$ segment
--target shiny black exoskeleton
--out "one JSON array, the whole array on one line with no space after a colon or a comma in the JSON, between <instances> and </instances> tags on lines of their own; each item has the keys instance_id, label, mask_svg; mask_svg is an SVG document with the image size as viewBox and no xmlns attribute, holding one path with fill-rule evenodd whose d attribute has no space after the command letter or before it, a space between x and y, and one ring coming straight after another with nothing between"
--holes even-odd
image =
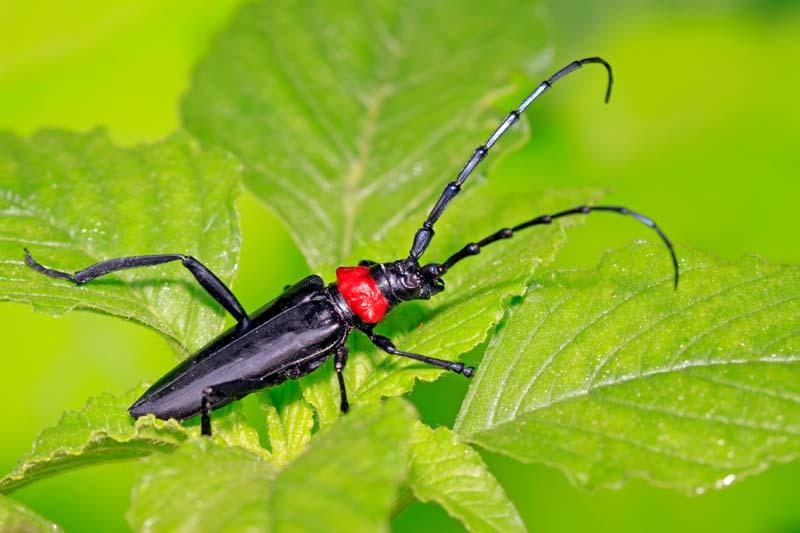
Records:
<instances>
[{"instance_id":1,"label":"shiny black exoskeleton","mask_svg":"<svg viewBox=\"0 0 800 533\"><path fill-rule=\"evenodd\" d=\"M461 363L433 358L400 350L388 338L375 334L373 328L401 301L427 299L444 290L443 276L455 264L494 242L512 237L518 231L538 225L549 224L562 217L605 211L631 216L655 230L668 248L674 265L676 288L678 280L678 263L671 242L651 219L623 207L611 206L583 206L533 218L514 227L502 229L477 242L469 243L442 263L419 264L434 235L434 225L474 169L486 156L491 148L518 119L528 106L562 77L586 64L602 64L608 72L607 102L613 81L610 65L600 58L593 57L572 62L539 85L515 110L511 111L485 142L477 148L454 180L448 184L415 236L408 258L386 263L361 262L359 266L337 269L337 281L326 286L320 276L310 276L288 288L275 299L251 315L247 314L231 291L212 272L196 259L182 254L164 254L127 257L103 261L72 274L42 266L25 249L25 261L32 268L46 275L80 284L115 271L178 261L191 272L203 288L238 321L236 325L220 335L197 353L181 363L150 387L128 410L134 418L153 413L158 418L183 420L202 413L202 434L211 435L210 411L255 391L307 375L333 356L341 393L341 410L348 411L348 401L343 376L348 354L346 342L353 329L362 332L380 349L390 354L406 357L471 377L475 370Z\"/></svg>"}]
</instances>

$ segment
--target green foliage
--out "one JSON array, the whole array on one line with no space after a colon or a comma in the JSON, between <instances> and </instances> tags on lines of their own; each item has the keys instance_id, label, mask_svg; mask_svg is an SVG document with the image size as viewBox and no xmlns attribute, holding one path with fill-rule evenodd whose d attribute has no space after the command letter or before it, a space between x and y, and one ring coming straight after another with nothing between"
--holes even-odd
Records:
<instances>
[{"instance_id":1,"label":"green foliage","mask_svg":"<svg viewBox=\"0 0 800 533\"><path fill-rule=\"evenodd\" d=\"M265 391L259 395L264 398L263 407L266 414L268 437L271 450L271 462L277 466L282 466L292 460L304 450L311 438L311 434L314 424L314 419L312 407L300 397L300 391L296 382L290 382L279 388Z\"/></svg>"},{"instance_id":2,"label":"green foliage","mask_svg":"<svg viewBox=\"0 0 800 533\"><path fill-rule=\"evenodd\" d=\"M461 411L456 429L470 441L524 461L539 461L559 467L576 482L597 485L617 485L627 477L640 477L654 483L697 493L726 486L743 476L763 470L770 462L791 460L800 454L800 420L796 406L800 396L798 354L800 347L800 268L772 265L753 257L733 265L694 251L681 248L683 274L678 292L673 291L667 253L658 246L639 245L608 255L596 271L557 273L538 279L520 306L515 307L486 352L483 363Z\"/></svg>"},{"instance_id":3,"label":"green foliage","mask_svg":"<svg viewBox=\"0 0 800 533\"><path fill-rule=\"evenodd\" d=\"M410 450L410 485L415 496L422 502L434 501L440 504L454 517L458 519L471 531L488 531L505 532L526 531L525 527L516 510L486 466L478 453L447 428L432 429L420 423L415 423Z\"/></svg>"},{"instance_id":4,"label":"green foliage","mask_svg":"<svg viewBox=\"0 0 800 533\"><path fill-rule=\"evenodd\" d=\"M364 532L388 530L387 519L397 489L406 476L406 450L411 432L411 410L405 402L396 400L383 404L375 404L355 409L352 416L344 417L318 436L303 454L279 471L257 456L236 448L220 447L205 439L192 440L170 455L156 454L146 460L134 489L128 523L136 530L159 531L323 531Z\"/></svg>"},{"instance_id":5,"label":"green foliage","mask_svg":"<svg viewBox=\"0 0 800 533\"><path fill-rule=\"evenodd\" d=\"M637 245L607 257L597 271L537 274L563 246L570 221L526 232L467 260L446 277L448 290L429 303L404 304L380 329L406 350L451 360L492 339L454 431L415 423L405 402L380 399L409 392L417 380L435 380L442 371L380 353L356 338L346 376L355 410L339 418L337 384L330 365L300 381L257 394L267 423L265 448L238 403L214 414L215 439L196 439L197 427L146 417L133 422L126 410L143 388L118 397L102 394L40 435L31 451L0 483L2 493L73 467L145 456L128 517L134 530L385 530L398 491L439 504L471 531L524 531L516 509L470 443L520 459L556 465L578 484L616 486L631 476L694 493L724 487L743 476L797 456L797 303L798 270L753 259L731 265L682 249L684 278L679 293L671 292L664 249ZM35 274L21 264L24 245L46 264L73 271L104 258L141 253L180 252L195 255L229 283L235 274L240 239L233 204L240 178L284 220L312 268L330 277L335 265L405 257L413 234L442 187L501 116L497 102L515 90L514 70L537 70L547 54L539 5L500 0L489 4L474 2L289 3L283 1L250 3L241 10L198 69L182 110L184 124L200 141L180 133L155 144L124 149L113 146L104 133L43 132L27 140L0 135L0 254L0 298L55 312L89 309L133 320L162 334L185 353L197 348L221 330L225 315L178 265L127 272L79 288ZM507 195L492 193L479 172L437 226L437 236L426 258L437 260L501 227L599 198L599 192L586 189ZM53 527L12 501L0 497L0 529ZM516 134L528 134L524 119ZM486 20L502 21L502 32Z\"/></svg>"},{"instance_id":6,"label":"green foliage","mask_svg":"<svg viewBox=\"0 0 800 533\"><path fill-rule=\"evenodd\" d=\"M72 468L103 462L141 457L159 449L171 449L189 437L189 431L173 420L165 422L150 416L134 421L126 410L145 389L138 388L118 397L107 393L90 399L84 408L76 412L66 412L56 426L45 430L39 435L30 453L21 458L16 468L0 480L0 492L9 492L37 479Z\"/></svg>"},{"instance_id":7,"label":"green foliage","mask_svg":"<svg viewBox=\"0 0 800 533\"><path fill-rule=\"evenodd\" d=\"M223 447L208 439L193 439L170 455L155 454L142 463L139 476L134 485L131 507L127 518L132 530L161 531L211 531L264 530L270 518L269 513L270 486L275 479L275 469L257 456L239 448Z\"/></svg>"},{"instance_id":8,"label":"green foliage","mask_svg":"<svg viewBox=\"0 0 800 533\"><path fill-rule=\"evenodd\" d=\"M128 407L146 390L146 386L140 386L118 397L108 393L90 399L84 408L76 412L70 411L65 413L57 425L42 432L34 443L33 450L21 459L15 469L0 480L0 493L10 492L40 478L53 475L66 470L99 463L123 460L146 456L155 451L172 450L192 435L197 435L200 431L186 428L174 420L164 421L148 416L134 420L127 412ZM228 445L245 448L256 454L268 455L261 447L256 430L247 423L239 405L232 405L215 413L215 433L218 440Z\"/></svg>"},{"instance_id":9,"label":"green foliage","mask_svg":"<svg viewBox=\"0 0 800 533\"><path fill-rule=\"evenodd\" d=\"M43 518L16 501L0 496L0 531L14 533L18 532L31 533L43 532L58 533L62 531L60 527Z\"/></svg>"},{"instance_id":10,"label":"green foliage","mask_svg":"<svg viewBox=\"0 0 800 533\"><path fill-rule=\"evenodd\" d=\"M492 106L500 94L510 92L509 73L512 69L540 68L544 57L546 33L539 3L462 1L363 2L351 0L340 2L258 2L243 7L195 72L193 84L183 104L184 125L201 140L230 149L247 166L246 184L281 216L313 269L327 274L335 267L374 252L374 243L383 241L391 229L429 205L473 148L497 122L497 112ZM412 235L404 235L401 249L407 253ZM487 20L502 21L502 25L486 24Z\"/></svg>"},{"instance_id":11,"label":"green foliage","mask_svg":"<svg viewBox=\"0 0 800 533\"><path fill-rule=\"evenodd\" d=\"M193 278L179 264L124 272L77 288L68 282L42 276L23 264L23 247L28 247L38 261L62 270L74 271L105 259L140 253L186 253L197 257L228 282L234 274L239 245L237 221L232 202L239 189L237 165L233 158L218 150L201 150L195 141L179 134L159 143L124 149L114 146L103 131L81 134L47 131L26 139L0 132L0 233L0 253L5 259L0 265L0 299L29 303L52 312L85 309L114 315L149 326L185 350L197 349L219 332L224 319L222 310L197 288Z\"/></svg>"}]
</instances>

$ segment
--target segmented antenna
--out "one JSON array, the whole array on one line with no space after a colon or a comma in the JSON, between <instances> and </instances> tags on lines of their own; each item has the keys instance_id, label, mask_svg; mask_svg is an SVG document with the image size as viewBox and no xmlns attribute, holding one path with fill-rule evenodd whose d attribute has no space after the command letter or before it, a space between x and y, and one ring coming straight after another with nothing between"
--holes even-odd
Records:
<instances>
[{"instance_id":1,"label":"segmented antenna","mask_svg":"<svg viewBox=\"0 0 800 533\"><path fill-rule=\"evenodd\" d=\"M420 229L416 232L413 244L409 254L409 259L416 261L422 256L428 247L434 235L433 227L448 205L460 191L461 187L476 167L486 156L492 147L518 119L531 103L549 89L559 79L587 64L596 63L603 65L606 69L608 74L608 82L605 97L605 102L609 102L613 81L612 67L606 61L599 57L589 57L572 62L538 85L536 89L525 98L517 109L511 111L492 134L488 138L485 143L477 147L470 158L463 167L455 180L447 185Z\"/></svg>"}]
</instances>

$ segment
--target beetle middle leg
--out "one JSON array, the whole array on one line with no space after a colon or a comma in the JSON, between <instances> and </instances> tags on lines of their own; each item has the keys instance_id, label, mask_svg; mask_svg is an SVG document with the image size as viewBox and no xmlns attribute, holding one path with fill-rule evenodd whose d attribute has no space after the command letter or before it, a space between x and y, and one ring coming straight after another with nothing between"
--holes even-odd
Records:
<instances>
[{"instance_id":1,"label":"beetle middle leg","mask_svg":"<svg viewBox=\"0 0 800 533\"><path fill-rule=\"evenodd\" d=\"M382 350L390 354L412 359L469 377L473 376L475 371L475 367L465 366L463 363L434 358L422 355L404 351L398 349L391 340L386 337L375 334L371 331L367 330L364 332L375 345Z\"/></svg>"},{"instance_id":2,"label":"beetle middle leg","mask_svg":"<svg viewBox=\"0 0 800 533\"><path fill-rule=\"evenodd\" d=\"M123 257L100 262L89 266L72 274L43 266L35 260L27 249L25 249L25 262L31 268L49 277L68 280L78 285L85 283L101 276L117 271L161 264L176 261L181 261L182 265L190 271L202 287L242 325L247 325L247 315L243 307L229 288L209 269L199 261L193 257L181 254L163 254Z\"/></svg>"},{"instance_id":3,"label":"beetle middle leg","mask_svg":"<svg viewBox=\"0 0 800 533\"><path fill-rule=\"evenodd\" d=\"M346 346L342 345L336 350L334 358L334 367L337 374L340 390L341 397L340 402L340 408L343 413L349 412L349 404L347 396L345 380L344 379L343 372L347 362L349 352Z\"/></svg>"}]
</instances>

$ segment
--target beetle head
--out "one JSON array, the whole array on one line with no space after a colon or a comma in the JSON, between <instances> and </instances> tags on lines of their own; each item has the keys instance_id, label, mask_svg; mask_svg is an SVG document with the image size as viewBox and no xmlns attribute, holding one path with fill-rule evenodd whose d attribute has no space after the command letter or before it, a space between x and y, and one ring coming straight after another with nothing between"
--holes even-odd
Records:
<instances>
[{"instance_id":1,"label":"beetle head","mask_svg":"<svg viewBox=\"0 0 800 533\"><path fill-rule=\"evenodd\" d=\"M407 259L388 263L384 263L373 267L372 273L383 293L393 302L415 300L426 300L444 290L444 283L439 276L439 265L432 264L422 267L414 260Z\"/></svg>"}]
</instances>

